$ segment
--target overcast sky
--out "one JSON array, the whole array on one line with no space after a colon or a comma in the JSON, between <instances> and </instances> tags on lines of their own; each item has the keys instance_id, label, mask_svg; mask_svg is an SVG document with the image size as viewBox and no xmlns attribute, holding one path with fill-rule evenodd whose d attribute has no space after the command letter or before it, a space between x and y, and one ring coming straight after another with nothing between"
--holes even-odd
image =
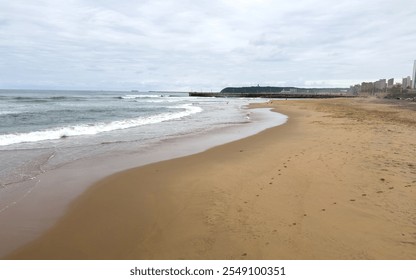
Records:
<instances>
[{"instance_id":1,"label":"overcast sky","mask_svg":"<svg viewBox=\"0 0 416 280\"><path fill-rule=\"evenodd\" d=\"M416 9L415 0L232 0L28 0L0 0L0 88L70 89L125 90L219 90L227 86L261 85L323 87L348 86L352 83L392 77L399 78L411 75L416 53Z\"/></svg>"}]
</instances>

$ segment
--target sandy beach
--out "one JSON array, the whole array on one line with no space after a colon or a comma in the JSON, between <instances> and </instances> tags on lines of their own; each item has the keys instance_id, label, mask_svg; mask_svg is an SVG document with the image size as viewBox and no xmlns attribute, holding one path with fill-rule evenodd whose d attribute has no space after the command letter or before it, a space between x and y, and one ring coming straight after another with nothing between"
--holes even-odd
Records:
<instances>
[{"instance_id":1,"label":"sandy beach","mask_svg":"<svg viewBox=\"0 0 416 280\"><path fill-rule=\"evenodd\" d=\"M416 104L383 102L377 99L353 99L311 100L276 100L259 106L271 108L290 117L286 124L268 129L253 136L213 148L198 154L148 165L115 174L95 184L73 203L64 217L50 230L38 239L9 255L7 259L412 259L416 258Z\"/></svg>"}]
</instances>

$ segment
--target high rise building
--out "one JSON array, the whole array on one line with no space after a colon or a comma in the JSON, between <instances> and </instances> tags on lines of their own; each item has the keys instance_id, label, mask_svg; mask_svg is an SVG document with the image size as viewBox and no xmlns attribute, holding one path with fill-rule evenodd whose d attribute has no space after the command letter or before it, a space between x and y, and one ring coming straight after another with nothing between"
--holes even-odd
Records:
<instances>
[{"instance_id":1,"label":"high rise building","mask_svg":"<svg viewBox=\"0 0 416 280\"><path fill-rule=\"evenodd\" d=\"M402 87L403 89L407 89L409 87L410 89L411 85L411 77L409 76L402 79Z\"/></svg>"},{"instance_id":2,"label":"high rise building","mask_svg":"<svg viewBox=\"0 0 416 280\"><path fill-rule=\"evenodd\" d=\"M375 87L376 91L383 91L385 90L387 86L386 79L380 79L380 80L375 82L374 85L374 89Z\"/></svg>"},{"instance_id":3,"label":"high rise building","mask_svg":"<svg viewBox=\"0 0 416 280\"><path fill-rule=\"evenodd\" d=\"M372 82L362 82L361 87L361 92L372 93L374 93L374 83Z\"/></svg>"},{"instance_id":4,"label":"high rise building","mask_svg":"<svg viewBox=\"0 0 416 280\"><path fill-rule=\"evenodd\" d=\"M412 88L415 89L416 87L416 59L414 62L413 72L412 79Z\"/></svg>"},{"instance_id":5,"label":"high rise building","mask_svg":"<svg viewBox=\"0 0 416 280\"><path fill-rule=\"evenodd\" d=\"M394 84L394 78L392 78L388 80L387 85L388 88L392 88Z\"/></svg>"}]
</instances>

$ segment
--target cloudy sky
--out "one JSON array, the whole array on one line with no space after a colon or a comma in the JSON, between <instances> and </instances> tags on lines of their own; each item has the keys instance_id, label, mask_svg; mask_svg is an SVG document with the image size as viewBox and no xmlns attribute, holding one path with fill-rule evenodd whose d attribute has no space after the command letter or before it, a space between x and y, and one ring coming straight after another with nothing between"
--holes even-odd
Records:
<instances>
[{"instance_id":1,"label":"cloudy sky","mask_svg":"<svg viewBox=\"0 0 416 280\"><path fill-rule=\"evenodd\" d=\"M416 6L414 0L233 0L0 0L0 88L72 89L123 90L218 90L227 86L260 85L324 87L347 86L353 83L393 77L398 78L411 75L413 62L416 58Z\"/></svg>"}]
</instances>

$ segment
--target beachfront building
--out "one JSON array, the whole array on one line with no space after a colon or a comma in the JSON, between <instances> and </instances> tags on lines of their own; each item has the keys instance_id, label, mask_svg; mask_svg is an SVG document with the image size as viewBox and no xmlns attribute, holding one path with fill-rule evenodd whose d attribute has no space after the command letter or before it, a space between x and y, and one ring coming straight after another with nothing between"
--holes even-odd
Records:
<instances>
[{"instance_id":1,"label":"beachfront building","mask_svg":"<svg viewBox=\"0 0 416 280\"><path fill-rule=\"evenodd\" d=\"M412 81L411 88L416 89L416 59L414 62L413 70Z\"/></svg>"},{"instance_id":2,"label":"beachfront building","mask_svg":"<svg viewBox=\"0 0 416 280\"><path fill-rule=\"evenodd\" d=\"M411 82L412 81L410 76L407 77L402 79L402 88L404 89L411 88L412 85Z\"/></svg>"},{"instance_id":3,"label":"beachfront building","mask_svg":"<svg viewBox=\"0 0 416 280\"><path fill-rule=\"evenodd\" d=\"M394 78L392 78L388 80L387 85L388 88L392 88L394 85Z\"/></svg>"},{"instance_id":4,"label":"beachfront building","mask_svg":"<svg viewBox=\"0 0 416 280\"><path fill-rule=\"evenodd\" d=\"M380 79L380 80L375 82L374 85L375 90L378 91L383 91L385 90L387 85L386 80L387 79Z\"/></svg>"},{"instance_id":5,"label":"beachfront building","mask_svg":"<svg viewBox=\"0 0 416 280\"><path fill-rule=\"evenodd\" d=\"M371 82L362 82L361 87L361 92L366 93L372 93L370 94L374 93L374 84Z\"/></svg>"}]
</instances>

